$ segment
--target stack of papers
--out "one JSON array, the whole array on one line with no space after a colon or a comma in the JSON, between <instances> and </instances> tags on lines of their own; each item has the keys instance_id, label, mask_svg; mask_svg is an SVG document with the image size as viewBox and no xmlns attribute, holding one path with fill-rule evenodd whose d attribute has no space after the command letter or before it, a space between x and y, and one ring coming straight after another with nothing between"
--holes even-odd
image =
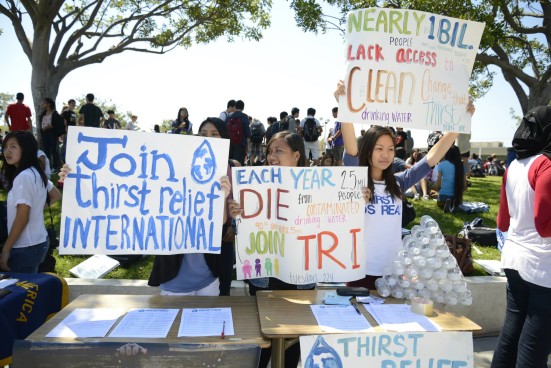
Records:
<instances>
[{"instance_id":1,"label":"stack of papers","mask_svg":"<svg viewBox=\"0 0 551 368\"><path fill-rule=\"evenodd\" d=\"M116 322L120 316L124 315L124 309L120 308L78 308L73 311L60 323L45 336L48 337L77 338L100 337L105 337L109 331Z\"/></svg>"},{"instance_id":2,"label":"stack of papers","mask_svg":"<svg viewBox=\"0 0 551 368\"><path fill-rule=\"evenodd\" d=\"M362 314L359 314L354 306L350 305L310 305L312 311L318 324L323 331L330 332L340 332L344 331L365 332L369 331L372 327L367 320Z\"/></svg>"},{"instance_id":3,"label":"stack of papers","mask_svg":"<svg viewBox=\"0 0 551 368\"><path fill-rule=\"evenodd\" d=\"M325 293L324 300L324 304L329 305L348 305L352 304L350 302L351 296L341 296L336 293L336 291L328 291Z\"/></svg>"},{"instance_id":4,"label":"stack of papers","mask_svg":"<svg viewBox=\"0 0 551 368\"><path fill-rule=\"evenodd\" d=\"M167 336L179 310L177 309L166 309L144 308L142 309L134 309L127 313L115 328L109 335L109 337L133 337L156 338L162 339Z\"/></svg>"},{"instance_id":5,"label":"stack of papers","mask_svg":"<svg viewBox=\"0 0 551 368\"><path fill-rule=\"evenodd\" d=\"M402 304L367 304L369 305L364 305L366 309L373 317L381 327L388 331L396 331L400 332L415 331L441 331L440 327L436 325L425 316L411 312L410 305Z\"/></svg>"},{"instance_id":6,"label":"stack of papers","mask_svg":"<svg viewBox=\"0 0 551 368\"><path fill-rule=\"evenodd\" d=\"M119 261L105 255L99 255L99 254L91 257L74 267L69 270L70 273L80 278L93 279L98 279L102 277L120 265Z\"/></svg>"},{"instance_id":7,"label":"stack of papers","mask_svg":"<svg viewBox=\"0 0 551 368\"><path fill-rule=\"evenodd\" d=\"M11 285L14 284L20 280L18 279L12 278L8 278L6 279L0 280L0 288L6 288L6 287Z\"/></svg>"},{"instance_id":8,"label":"stack of papers","mask_svg":"<svg viewBox=\"0 0 551 368\"><path fill-rule=\"evenodd\" d=\"M213 336L230 336L235 335L231 308L199 308L183 309L182 314L178 337Z\"/></svg>"}]
</instances>

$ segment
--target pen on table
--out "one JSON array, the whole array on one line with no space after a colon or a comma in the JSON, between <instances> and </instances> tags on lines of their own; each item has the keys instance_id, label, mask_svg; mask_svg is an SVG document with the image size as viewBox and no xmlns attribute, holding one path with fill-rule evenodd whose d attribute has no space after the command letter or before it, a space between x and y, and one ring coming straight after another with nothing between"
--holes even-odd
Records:
<instances>
[{"instance_id":1,"label":"pen on table","mask_svg":"<svg viewBox=\"0 0 551 368\"><path fill-rule=\"evenodd\" d=\"M225 319L223 322L223 326L221 334L221 339L224 339L225 337Z\"/></svg>"},{"instance_id":2,"label":"pen on table","mask_svg":"<svg viewBox=\"0 0 551 368\"><path fill-rule=\"evenodd\" d=\"M361 315L361 313L359 309L355 303L351 303L352 305L355 309L358 314Z\"/></svg>"}]
</instances>

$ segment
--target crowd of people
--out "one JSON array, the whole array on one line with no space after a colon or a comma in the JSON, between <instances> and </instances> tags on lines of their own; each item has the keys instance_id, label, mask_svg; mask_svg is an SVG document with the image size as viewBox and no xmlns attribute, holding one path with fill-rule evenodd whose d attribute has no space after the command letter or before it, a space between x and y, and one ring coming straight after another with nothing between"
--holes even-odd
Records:
<instances>
[{"instance_id":1,"label":"crowd of people","mask_svg":"<svg viewBox=\"0 0 551 368\"><path fill-rule=\"evenodd\" d=\"M227 174L219 180L226 199L220 254L184 254L156 257L148 285L159 286L161 295L229 295L234 261L235 221L243 211L233 196L231 188L231 167L247 165L261 165L295 167L318 166L364 166L369 168L368 184L361 190L366 206L381 206L387 198L401 208L403 195L408 195L417 200L435 199L444 212L455 212L461 203L470 176L500 175L504 178L497 226L508 234L503 253L503 264L508 282L506 321L499 340L493 367L521 366L526 367L544 367L551 345L551 333L547 327L551 321L551 205L551 107L536 108L526 115L512 142L517 158L507 165L492 154L484 163L477 154L470 154L469 135L432 131L427 138L427 150L416 149L410 132L398 128L372 126L357 137L352 124L336 121L325 136L315 108L307 108L305 118L300 119L300 109L295 107L267 120L267 127L246 113L243 100L230 100L219 116L205 118L195 132L187 108L181 107L171 125L171 133L230 140ZM74 125L113 129L124 128L109 110L107 120L93 101L95 96L88 94L86 103L76 116L74 99L60 115L53 100L45 97L37 125L41 132L43 152L39 152L38 143L31 132L31 114L26 105L7 108L6 118L11 130L2 142L2 176L8 195L8 238L3 246L0 269L21 272L35 272L49 246L42 213L47 197L51 203L62 197L44 172L50 162L54 171L61 168L60 177L65 178L72 168L63 164L65 151L57 151L57 141L64 140L67 126ZM375 289L374 283L401 247L401 210L390 216L380 216L384 211L365 212L364 223L367 231L364 240L368 255L365 278L349 281L349 285ZM315 284L295 285L270 277L249 280L249 291L252 296L259 290L291 290L315 288ZM286 351L286 366L297 367L301 347L296 344ZM269 348L262 351L260 367L266 367L270 358ZM334 96L338 100L344 93L344 86L340 82ZM125 128L135 130L137 116ZM470 101L466 110L473 115L475 106ZM331 110L335 120L339 111L336 106ZM22 104L23 94L17 94L17 104ZM321 140L326 142L325 151L320 146Z\"/></svg>"}]
</instances>

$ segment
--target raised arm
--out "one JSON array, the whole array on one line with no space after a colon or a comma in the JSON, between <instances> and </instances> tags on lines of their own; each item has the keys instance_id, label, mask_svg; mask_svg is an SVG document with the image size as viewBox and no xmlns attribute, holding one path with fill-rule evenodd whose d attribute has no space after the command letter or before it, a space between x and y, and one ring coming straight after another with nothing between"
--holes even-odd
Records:
<instances>
[{"instance_id":1,"label":"raised arm","mask_svg":"<svg viewBox=\"0 0 551 368\"><path fill-rule=\"evenodd\" d=\"M347 122L341 122L341 133L343 137L344 145L345 150L348 155L355 157L358 155L358 149L357 140L355 135L354 124ZM344 85L343 81L339 81L334 95L338 103L340 97L345 95Z\"/></svg>"}]
</instances>

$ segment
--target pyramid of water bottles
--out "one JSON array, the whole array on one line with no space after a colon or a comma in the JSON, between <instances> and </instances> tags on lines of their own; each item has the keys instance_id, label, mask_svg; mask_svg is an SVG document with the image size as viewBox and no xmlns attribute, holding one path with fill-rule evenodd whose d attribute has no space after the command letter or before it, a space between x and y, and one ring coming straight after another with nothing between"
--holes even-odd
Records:
<instances>
[{"instance_id":1,"label":"pyramid of water bottles","mask_svg":"<svg viewBox=\"0 0 551 368\"><path fill-rule=\"evenodd\" d=\"M450 252L447 244L438 224L432 217L426 215L421 217L420 224L412 227L410 235L406 235L403 239L403 244L392 264L385 269L383 277L376 280L376 287L379 294L384 297L391 295L396 298L412 299L418 297L431 300L436 303L444 303L450 305L472 305L472 295L454 256Z\"/></svg>"}]
</instances>

